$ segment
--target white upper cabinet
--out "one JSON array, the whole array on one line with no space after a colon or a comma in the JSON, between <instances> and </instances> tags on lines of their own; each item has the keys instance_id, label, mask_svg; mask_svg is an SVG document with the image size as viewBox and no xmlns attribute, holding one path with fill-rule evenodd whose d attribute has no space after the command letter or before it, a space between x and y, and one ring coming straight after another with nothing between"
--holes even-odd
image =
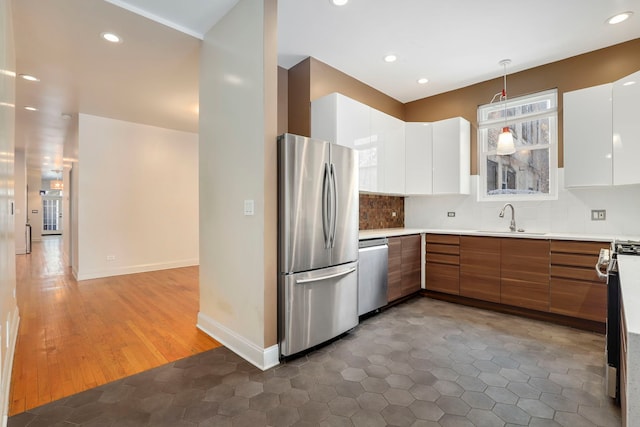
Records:
<instances>
[{"instance_id":1,"label":"white upper cabinet","mask_svg":"<svg viewBox=\"0 0 640 427\"><path fill-rule=\"evenodd\" d=\"M640 71L639 71L613 83L613 160L614 164L613 173L613 181L614 185L636 184L640 183L640 169L637 164L640 157L640 116L638 112L640 104Z\"/></svg>"},{"instance_id":2,"label":"white upper cabinet","mask_svg":"<svg viewBox=\"0 0 640 427\"><path fill-rule=\"evenodd\" d=\"M457 117L432 123L433 163L433 194L469 194L470 188L470 122L463 118Z\"/></svg>"},{"instance_id":3,"label":"white upper cabinet","mask_svg":"<svg viewBox=\"0 0 640 427\"><path fill-rule=\"evenodd\" d=\"M363 192L396 195L457 194L469 194L470 184L470 122L460 117L429 123L408 123L340 94L332 93L311 102L311 137L324 140L357 150L359 159L359 190Z\"/></svg>"},{"instance_id":4,"label":"white upper cabinet","mask_svg":"<svg viewBox=\"0 0 640 427\"><path fill-rule=\"evenodd\" d=\"M607 186L613 184L612 139L612 83L601 85L564 93L563 98L563 130L565 187Z\"/></svg>"},{"instance_id":5,"label":"white upper cabinet","mask_svg":"<svg viewBox=\"0 0 640 427\"><path fill-rule=\"evenodd\" d=\"M405 191L407 195L428 195L433 193L432 168L433 153L432 132L432 123L423 122L407 122L405 125L405 149L406 169L405 173L406 185Z\"/></svg>"},{"instance_id":6,"label":"white upper cabinet","mask_svg":"<svg viewBox=\"0 0 640 427\"><path fill-rule=\"evenodd\" d=\"M371 109L371 139L372 143L376 144L378 150L377 163L378 185L378 192L389 194L403 195L405 192L405 122L375 109Z\"/></svg>"},{"instance_id":7,"label":"white upper cabinet","mask_svg":"<svg viewBox=\"0 0 640 427\"><path fill-rule=\"evenodd\" d=\"M377 141L372 141L371 134L371 107L340 94L334 93L312 101L311 106L311 137L334 143L354 149L359 152L359 191L377 192L379 187L378 166L378 146Z\"/></svg>"},{"instance_id":8,"label":"white upper cabinet","mask_svg":"<svg viewBox=\"0 0 640 427\"><path fill-rule=\"evenodd\" d=\"M404 122L398 119L338 93L333 93L311 102L311 137L321 139L358 150L359 159L359 190L363 192L403 195L405 190L405 149Z\"/></svg>"}]
</instances>

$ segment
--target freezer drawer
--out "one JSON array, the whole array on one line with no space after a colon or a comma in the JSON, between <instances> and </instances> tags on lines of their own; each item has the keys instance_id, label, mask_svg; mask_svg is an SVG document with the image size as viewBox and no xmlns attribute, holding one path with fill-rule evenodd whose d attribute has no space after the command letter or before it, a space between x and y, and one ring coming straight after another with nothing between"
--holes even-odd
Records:
<instances>
[{"instance_id":1,"label":"freezer drawer","mask_svg":"<svg viewBox=\"0 0 640 427\"><path fill-rule=\"evenodd\" d=\"M388 270L388 247L387 238L371 240L360 241L359 258L358 299L358 314L361 315L371 312L387 304Z\"/></svg>"},{"instance_id":2,"label":"freezer drawer","mask_svg":"<svg viewBox=\"0 0 640 427\"><path fill-rule=\"evenodd\" d=\"M279 291L279 330L280 352L281 356L289 356L329 340L358 325L357 300L358 288L357 284L358 270L358 262L353 262L337 266L313 271L280 276Z\"/></svg>"}]
</instances>

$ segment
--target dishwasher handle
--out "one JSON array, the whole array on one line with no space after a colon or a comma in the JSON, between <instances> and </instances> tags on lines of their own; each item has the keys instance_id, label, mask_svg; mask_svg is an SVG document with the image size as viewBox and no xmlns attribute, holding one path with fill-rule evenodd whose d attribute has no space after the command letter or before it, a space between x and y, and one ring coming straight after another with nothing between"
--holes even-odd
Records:
<instances>
[{"instance_id":1,"label":"dishwasher handle","mask_svg":"<svg viewBox=\"0 0 640 427\"><path fill-rule=\"evenodd\" d=\"M387 246L388 244L388 239L386 238L377 238L373 239L359 240L359 249L360 249L379 246Z\"/></svg>"}]
</instances>

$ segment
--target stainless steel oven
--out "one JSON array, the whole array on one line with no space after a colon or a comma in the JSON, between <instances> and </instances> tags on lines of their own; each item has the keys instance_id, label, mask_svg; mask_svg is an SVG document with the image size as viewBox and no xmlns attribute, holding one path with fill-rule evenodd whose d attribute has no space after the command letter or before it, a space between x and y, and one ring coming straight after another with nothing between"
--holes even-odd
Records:
<instances>
[{"instance_id":1,"label":"stainless steel oven","mask_svg":"<svg viewBox=\"0 0 640 427\"><path fill-rule=\"evenodd\" d=\"M614 241L611 246L610 250L603 249L601 251L596 270L600 276L607 278L607 312L606 335L606 364L605 369L607 393L611 397L619 404L620 400L619 391L620 345L620 284L619 280L617 259L618 255L640 255L640 242L634 241Z\"/></svg>"}]
</instances>

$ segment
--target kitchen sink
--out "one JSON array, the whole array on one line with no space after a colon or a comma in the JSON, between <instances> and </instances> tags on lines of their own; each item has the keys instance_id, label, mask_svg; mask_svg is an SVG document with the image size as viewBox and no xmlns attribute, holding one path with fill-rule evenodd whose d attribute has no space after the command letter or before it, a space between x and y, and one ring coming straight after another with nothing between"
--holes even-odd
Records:
<instances>
[{"instance_id":1,"label":"kitchen sink","mask_svg":"<svg viewBox=\"0 0 640 427\"><path fill-rule=\"evenodd\" d=\"M486 234L490 234L505 235L517 237L518 236L543 236L547 234L543 232L538 232L516 231L515 232L509 231L486 230L485 230L476 230L477 233Z\"/></svg>"}]
</instances>

